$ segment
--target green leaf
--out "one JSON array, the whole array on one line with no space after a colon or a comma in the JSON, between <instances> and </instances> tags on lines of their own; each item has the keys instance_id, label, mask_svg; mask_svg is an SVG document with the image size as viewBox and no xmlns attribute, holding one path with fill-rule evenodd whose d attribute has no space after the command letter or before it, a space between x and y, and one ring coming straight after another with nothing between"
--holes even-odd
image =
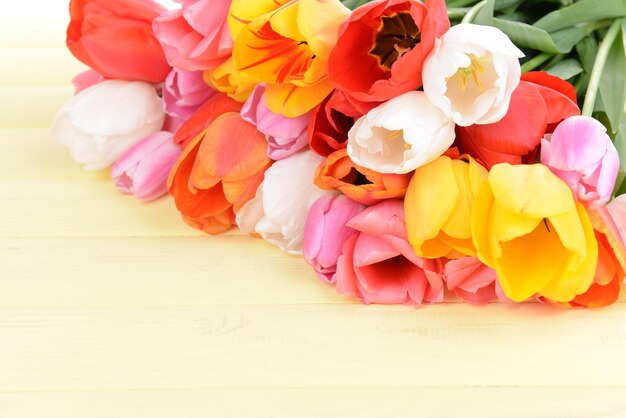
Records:
<instances>
[{"instance_id":1,"label":"green leaf","mask_svg":"<svg viewBox=\"0 0 626 418\"><path fill-rule=\"evenodd\" d=\"M624 113L624 104L626 101L626 56L624 34L626 28L626 24L622 22L622 36L618 36L611 47L604 67L599 87L599 90L604 108L613 133L615 134L622 121Z\"/></svg>"},{"instance_id":2,"label":"green leaf","mask_svg":"<svg viewBox=\"0 0 626 418\"><path fill-rule=\"evenodd\" d=\"M582 0L572 5L547 14L533 25L549 32L553 32L587 22L599 20L617 18L626 16L626 0Z\"/></svg>"},{"instance_id":3,"label":"green leaf","mask_svg":"<svg viewBox=\"0 0 626 418\"><path fill-rule=\"evenodd\" d=\"M622 120L614 142L620 158L620 165L622 170L626 171L626 121Z\"/></svg>"},{"instance_id":4,"label":"green leaf","mask_svg":"<svg viewBox=\"0 0 626 418\"><path fill-rule=\"evenodd\" d=\"M501 30L508 35L511 40L519 47L524 48L528 48L544 52L547 52L557 54L561 52L558 48L553 40L547 32L543 30L524 23L494 18L493 21L493 25Z\"/></svg>"},{"instance_id":5,"label":"green leaf","mask_svg":"<svg viewBox=\"0 0 626 418\"><path fill-rule=\"evenodd\" d=\"M471 23L479 25L488 26L493 26L494 8L494 0L484 0L475 5L466 15L462 22L465 23Z\"/></svg>"},{"instance_id":6,"label":"green leaf","mask_svg":"<svg viewBox=\"0 0 626 418\"><path fill-rule=\"evenodd\" d=\"M577 26L557 31L550 34L558 50L562 53L568 53L580 42L584 39L592 32L593 28L591 25L585 25L581 26Z\"/></svg>"},{"instance_id":7,"label":"green leaf","mask_svg":"<svg viewBox=\"0 0 626 418\"><path fill-rule=\"evenodd\" d=\"M554 76L556 76L564 80L568 80L582 73L583 69L579 61L572 59L566 59L556 64L548 69L547 70L548 73Z\"/></svg>"},{"instance_id":8,"label":"green leaf","mask_svg":"<svg viewBox=\"0 0 626 418\"><path fill-rule=\"evenodd\" d=\"M361 6L370 2L374 0L341 0L341 3L348 8L352 10L354 10Z\"/></svg>"}]
</instances>

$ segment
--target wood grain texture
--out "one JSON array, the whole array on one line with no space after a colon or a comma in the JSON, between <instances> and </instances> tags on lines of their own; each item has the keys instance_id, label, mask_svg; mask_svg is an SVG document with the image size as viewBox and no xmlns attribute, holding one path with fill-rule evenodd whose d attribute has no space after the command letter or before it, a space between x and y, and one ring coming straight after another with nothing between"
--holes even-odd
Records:
<instances>
[{"instance_id":1,"label":"wood grain texture","mask_svg":"<svg viewBox=\"0 0 626 418\"><path fill-rule=\"evenodd\" d=\"M47 418L87 417L92 418L146 417L155 418L205 418L209 416L224 418L252 417L259 418L295 417L301 418L340 417L378 418L382 417L409 418L473 417L484 418L612 418L626 416L626 399L621 388L463 388L387 388L383 391L375 388L330 388L230 389L189 389L185 390L89 392L11 393L0 394L0 416L28 418L41 418L41 411L45 409ZM504 411L502 405L509 405Z\"/></svg>"},{"instance_id":2,"label":"wood grain texture","mask_svg":"<svg viewBox=\"0 0 626 418\"><path fill-rule=\"evenodd\" d=\"M600 311L559 311L540 305L506 306L493 304L483 309L456 304L432 306L418 311L404 307L345 305L256 305L191 307L19 308L0 310L0 391L107 390L263 387L320 387L521 386L573 387L582 386L626 387L626 366L622 349L626 343L626 310L620 305Z\"/></svg>"},{"instance_id":3,"label":"wood grain texture","mask_svg":"<svg viewBox=\"0 0 626 418\"><path fill-rule=\"evenodd\" d=\"M184 225L168 197L148 205L117 193L107 171L87 172L69 159L67 151L49 139L48 129L56 111L72 95L71 77L83 68L63 48L67 0L14 1L0 16L0 219L0 418L224 417L450 417L575 418L626 417L626 302L607 309L563 311L536 304L513 306L495 304L481 308L459 303L419 308L361 306L320 282L301 259L288 256L266 243L233 232L219 237L209 237Z\"/></svg>"}]
</instances>

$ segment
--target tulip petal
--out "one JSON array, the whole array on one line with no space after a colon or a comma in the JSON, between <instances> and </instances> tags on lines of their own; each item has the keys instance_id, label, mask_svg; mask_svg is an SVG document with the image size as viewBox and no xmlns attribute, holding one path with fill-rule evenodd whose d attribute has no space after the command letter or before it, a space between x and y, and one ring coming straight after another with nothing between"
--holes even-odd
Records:
<instances>
[{"instance_id":1,"label":"tulip petal","mask_svg":"<svg viewBox=\"0 0 626 418\"><path fill-rule=\"evenodd\" d=\"M593 282L598 260L598 246L593 229L585 208L580 204L576 204L577 212L584 231L585 237L586 248L583 254L570 253L569 259L566 268L561 277L555 277L554 280L541 289L540 294L552 300L560 302L566 302L570 301L577 295L585 293L590 287ZM569 244L565 242L561 244L566 246Z\"/></svg>"},{"instance_id":2,"label":"tulip petal","mask_svg":"<svg viewBox=\"0 0 626 418\"><path fill-rule=\"evenodd\" d=\"M565 213L574 209L574 204L571 191L568 186L545 166L539 164L514 166L507 164L499 164L493 167L489 175L489 182L495 197L506 209L525 216L542 219L546 217ZM511 183L511 177L517 180Z\"/></svg>"}]
</instances>

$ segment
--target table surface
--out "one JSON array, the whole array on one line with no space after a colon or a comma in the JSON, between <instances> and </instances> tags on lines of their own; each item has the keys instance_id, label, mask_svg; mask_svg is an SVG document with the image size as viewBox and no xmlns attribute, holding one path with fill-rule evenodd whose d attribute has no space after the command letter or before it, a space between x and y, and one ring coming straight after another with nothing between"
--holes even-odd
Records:
<instances>
[{"instance_id":1,"label":"table surface","mask_svg":"<svg viewBox=\"0 0 626 418\"><path fill-rule=\"evenodd\" d=\"M64 50L65 0L39 0L0 16L0 344L0 417L164 417L319 417L325 415L345 417L617 417L626 416L626 301L604 310L560 310L535 304L474 306L455 303L421 308L362 306L337 294L318 280L301 259L287 256L269 244L233 233L211 238L184 225L168 197L148 205L117 193L107 173L87 173L69 159L67 151L49 139L48 128L56 110L72 96L71 77L83 68Z\"/></svg>"}]
</instances>

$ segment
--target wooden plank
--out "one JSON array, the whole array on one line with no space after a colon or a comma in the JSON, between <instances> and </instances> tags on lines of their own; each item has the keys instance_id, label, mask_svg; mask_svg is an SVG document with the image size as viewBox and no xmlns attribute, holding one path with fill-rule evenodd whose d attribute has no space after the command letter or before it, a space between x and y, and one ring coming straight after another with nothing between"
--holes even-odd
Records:
<instances>
[{"instance_id":1,"label":"wooden plank","mask_svg":"<svg viewBox=\"0 0 626 418\"><path fill-rule=\"evenodd\" d=\"M155 306L179 306L245 304L317 304L355 302L336 294L332 287L321 282L302 258L288 256L275 247L248 237L220 237L189 238L139 238L17 239L0 239L0 307Z\"/></svg>"},{"instance_id":2,"label":"wooden plank","mask_svg":"<svg viewBox=\"0 0 626 418\"><path fill-rule=\"evenodd\" d=\"M218 237L170 238L151 237L51 239L0 239L0 263L4 280L0 280L0 307L31 307L190 306L257 304L324 304L359 303L355 299L337 295L333 287L320 281L309 266L299 257L288 256L272 245L248 237L220 236ZM463 303L450 297L449 303Z\"/></svg>"},{"instance_id":3,"label":"wooden plank","mask_svg":"<svg viewBox=\"0 0 626 418\"><path fill-rule=\"evenodd\" d=\"M539 305L473 307L457 304L432 306L420 310L397 307L346 305L241 306L73 309L0 309L0 391L44 391L273 387L355 387L540 386L545 387L626 386L626 326L626 309L621 305L600 311L560 311ZM279 285L270 289L280 293ZM506 411L511 406L500 404Z\"/></svg>"},{"instance_id":4,"label":"wooden plank","mask_svg":"<svg viewBox=\"0 0 626 418\"><path fill-rule=\"evenodd\" d=\"M489 418L537 418L554 417L581 418L620 417L626 415L626 400L623 388L465 388L392 388L383 390L371 388L357 389L332 387L308 389L289 388L281 389L250 389L246 388L205 390L195 389L179 391L87 392L16 393L0 394L0 415L13 418L41 418L43 410L47 418L109 418L132 417L169 418L175 417L194 418L218 417L223 418L249 417L262 418L288 417L318 418L323 416L373 418L387 417L402 418L435 418L461 416Z\"/></svg>"},{"instance_id":5,"label":"wooden plank","mask_svg":"<svg viewBox=\"0 0 626 418\"><path fill-rule=\"evenodd\" d=\"M66 102L72 97L74 89L70 84L61 86L0 86L0 96L2 99L0 102L0 128L45 128L50 126L57 112L62 106Z\"/></svg>"},{"instance_id":6,"label":"wooden plank","mask_svg":"<svg viewBox=\"0 0 626 418\"><path fill-rule=\"evenodd\" d=\"M48 128L16 128L14 129L0 129L0 181L13 180L35 180L70 179L93 180L108 178L108 171L88 172L82 169L82 166L72 160L69 155L69 151L51 138Z\"/></svg>"},{"instance_id":7,"label":"wooden plank","mask_svg":"<svg viewBox=\"0 0 626 418\"><path fill-rule=\"evenodd\" d=\"M43 1L13 2L3 5L3 11L0 17L0 47L36 47L49 46L60 47L65 44L66 30L69 20L68 0L41 0Z\"/></svg>"},{"instance_id":8,"label":"wooden plank","mask_svg":"<svg viewBox=\"0 0 626 418\"><path fill-rule=\"evenodd\" d=\"M0 238L15 237L91 237L95 236L112 237L149 236L204 236L207 235L184 224L170 197L166 197L150 203L143 203L131 196L122 195L116 190L106 171L92 177L82 180L0 180Z\"/></svg>"},{"instance_id":9,"label":"wooden plank","mask_svg":"<svg viewBox=\"0 0 626 418\"><path fill-rule=\"evenodd\" d=\"M0 56L2 56L2 64L0 85L60 85L67 86L75 75L85 70L87 67L74 58L66 47L36 47L30 48L0 47Z\"/></svg>"}]
</instances>

